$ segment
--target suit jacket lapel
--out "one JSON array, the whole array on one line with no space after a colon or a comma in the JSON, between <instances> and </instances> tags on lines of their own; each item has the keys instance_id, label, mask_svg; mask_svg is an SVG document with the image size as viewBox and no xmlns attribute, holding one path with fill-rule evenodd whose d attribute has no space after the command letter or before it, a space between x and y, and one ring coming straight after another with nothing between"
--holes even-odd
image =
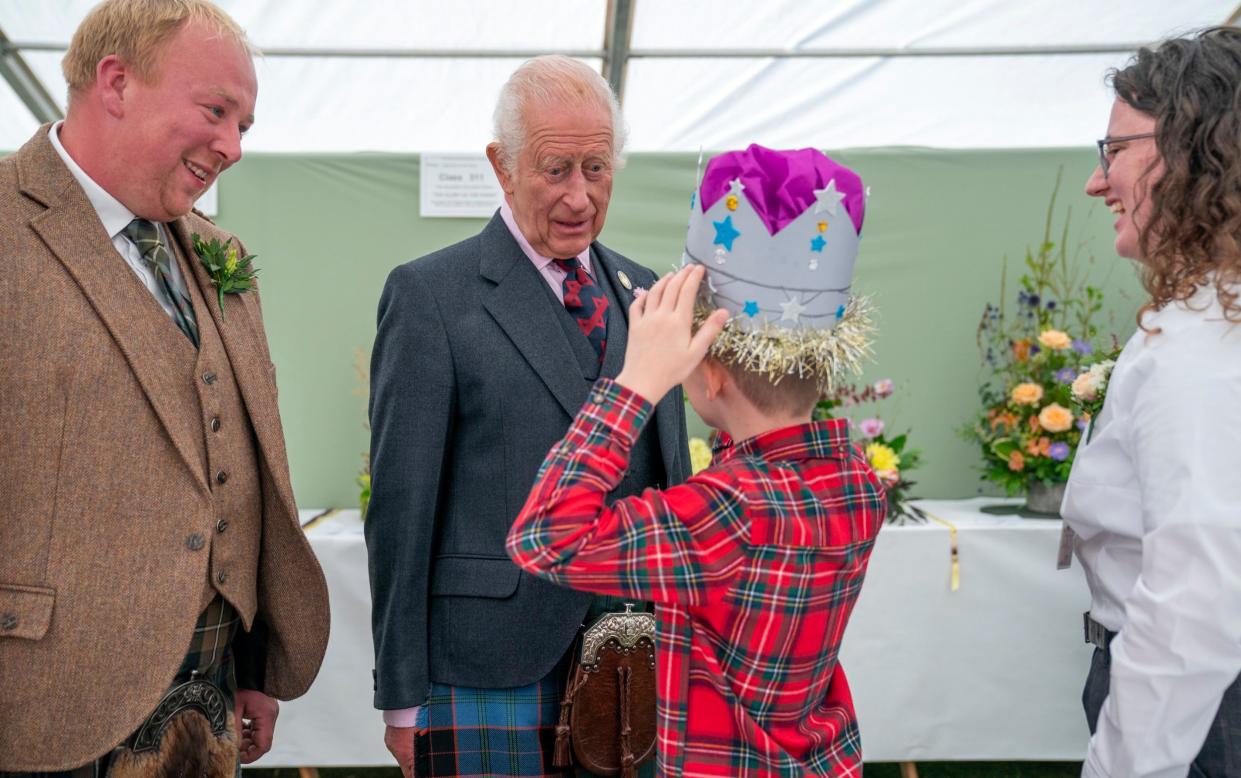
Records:
<instances>
[{"instance_id":1,"label":"suit jacket lapel","mask_svg":"<svg viewBox=\"0 0 1241 778\"><path fill-rule=\"evenodd\" d=\"M598 261L600 282L610 284L617 298L625 326L623 334L618 329L618 342L614 342L610 328L609 333L608 351L605 357L605 364L612 365L613 348L618 349L621 364L627 343L628 311L633 299L633 288L626 288L620 281L619 273L623 272L633 285L642 283L650 275L649 271L596 243L594 247L594 256ZM657 430L661 453L665 469L669 479L673 478L680 447L681 429L685 425L682 394L675 390L670 392L656 405L653 415ZM615 377L620 371L619 363L615 371L606 373Z\"/></svg>"},{"instance_id":2,"label":"suit jacket lapel","mask_svg":"<svg viewBox=\"0 0 1241 778\"><path fill-rule=\"evenodd\" d=\"M186 217L168 224L170 234L178 246L188 267L187 283L196 283L206 310L195 309L196 318L209 316L213 321L231 365L236 383L246 408L261 451L280 497L291 511L295 505L286 464L287 456L282 428L279 418L276 388L262 333L256 323L260 318L254 293L225 294L222 314L215 286L193 249L192 234L196 231L203 240L217 239L224 243L231 236L205 221L192 230Z\"/></svg>"},{"instance_id":3,"label":"suit jacket lapel","mask_svg":"<svg viewBox=\"0 0 1241 778\"><path fill-rule=\"evenodd\" d=\"M512 237L498 213L479 236L480 253L480 275L496 286L483 294L483 305L532 368L537 373L569 417L574 417L584 402L589 389L580 372L576 359L542 287L546 283Z\"/></svg>"},{"instance_id":4,"label":"suit jacket lapel","mask_svg":"<svg viewBox=\"0 0 1241 778\"><path fill-rule=\"evenodd\" d=\"M46 206L46 210L31 220L31 226L80 287L120 349L173 444L205 494L210 492L193 435L192 418L183 417L174 406L174 382L180 379L165 366L177 358L176 349L193 348L179 332L145 326L153 311L167 318L157 302L119 256L88 199L52 147L43 130L23 148L19 168L19 182L23 192Z\"/></svg>"}]
</instances>

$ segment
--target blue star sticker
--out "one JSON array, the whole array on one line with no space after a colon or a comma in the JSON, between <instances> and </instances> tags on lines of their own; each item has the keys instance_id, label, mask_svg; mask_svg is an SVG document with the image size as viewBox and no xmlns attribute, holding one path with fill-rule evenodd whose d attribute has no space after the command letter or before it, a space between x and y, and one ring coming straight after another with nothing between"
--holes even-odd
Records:
<instances>
[{"instance_id":1,"label":"blue star sticker","mask_svg":"<svg viewBox=\"0 0 1241 778\"><path fill-rule=\"evenodd\" d=\"M843 319L845 312L845 305L841 304L838 308L835 314L837 320Z\"/></svg>"},{"instance_id":2,"label":"blue star sticker","mask_svg":"<svg viewBox=\"0 0 1241 778\"><path fill-rule=\"evenodd\" d=\"M822 253L825 246L826 242L822 235L817 235L814 239L810 241L812 251Z\"/></svg>"},{"instance_id":3,"label":"blue star sticker","mask_svg":"<svg viewBox=\"0 0 1241 778\"><path fill-rule=\"evenodd\" d=\"M747 300L742 311L752 318L758 315L760 310L756 301Z\"/></svg>"},{"instance_id":4,"label":"blue star sticker","mask_svg":"<svg viewBox=\"0 0 1241 778\"><path fill-rule=\"evenodd\" d=\"M736 238L740 237L741 233L735 229L732 223L731 214L722 221L716 222L712 222L717 234L712 244L724 246L726 250L731 251L733 248L733 243Z\"/></svg>"}]
</instances>

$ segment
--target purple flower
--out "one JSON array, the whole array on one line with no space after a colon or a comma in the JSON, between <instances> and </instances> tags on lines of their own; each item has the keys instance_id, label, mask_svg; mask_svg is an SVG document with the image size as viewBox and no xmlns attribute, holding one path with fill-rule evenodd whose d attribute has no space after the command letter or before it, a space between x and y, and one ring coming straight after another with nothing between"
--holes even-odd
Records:
<instances>
[{"instance_id":1,"label":"purple flower","mask_svg":"<svg viewBox=\"0 0 1241 778\"><path fill-rule=\"evenodd\" d=\"M1063 461L1068 458L1071 452L1070 447L1065 442L1055 442L1050 445L1048 452L1049 457L1056 461Z\"/></svg>"},{"instance_id":2,"label":"purple flower","mask_svg":"<svg viewBox=\"0 0 1241 778\"><path fill-rule=\"evenodd\" d=\"M1055 376L1056 380L1064 384L1072 384L1077 375L1076 371L1070 367L1065 367L1056 372Z\"/></svg>"},{"instance_id":3,"label":"purple flower","mask_svg":"<svg viewBox=\"0 0 1241 778\"><path fill-rule=\"evenodd\" d=\"M1087 355L1093 352L1093 348L1089 342L1082 339L1074 339L1072 343L1072 348L1078 353L1082 355Z\"/></svg>"},{"instance_id":4,"label":"purple flower","mask_svg":"<svg viewBox=\"0 0 1241 778\"><path fill-rule=\"evenodd\" d=\"M1085 433L1090 423L1088 419L1079 418L1075 423L1078 429L1082 432Z\"/></svg>"},{"instance_id":5,"label":"purple flower","mask_svg":"<svg viewBox=\"0 0 1241 778\"><path fill-rule=\"evenodd\" d=\"M884 427L884 422L878 418L868 418L861 421L858 426L862 434L865 438L872 439L882 434Z\"/></svg>"}]
</instances>

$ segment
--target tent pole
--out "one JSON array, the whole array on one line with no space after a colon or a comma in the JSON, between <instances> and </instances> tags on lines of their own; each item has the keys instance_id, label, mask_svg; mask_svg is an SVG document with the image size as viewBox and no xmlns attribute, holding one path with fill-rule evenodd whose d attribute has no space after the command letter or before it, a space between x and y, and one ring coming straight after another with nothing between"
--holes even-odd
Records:
<instances>
[{"instance_id":1,"label":"tent pole","mask_svg":"<svg viewBox=\"0 0 1241 778\"><path fill-rule=\"evenodd\" d=\"M635 0L608 0L604 43L603 74L611 86L619 101L623 104L624 92L633 26Z\"/></svg>"},{"instance_id":2,"label":"tent pole","mask_svg":"<svg viewBox=\"0 0 1241 778\"><path fill-rule=\"evenodd\" d=\"M0 28L0 74L40 124L63 119L63 112L58 104L21 56L19 48L13 45Z\"/></svg>"}]
</instances>

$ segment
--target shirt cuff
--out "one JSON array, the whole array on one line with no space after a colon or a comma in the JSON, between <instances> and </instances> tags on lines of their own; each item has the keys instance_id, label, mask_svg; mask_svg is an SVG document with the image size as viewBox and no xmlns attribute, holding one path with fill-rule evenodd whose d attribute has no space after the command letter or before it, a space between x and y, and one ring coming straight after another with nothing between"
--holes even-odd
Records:
<instances>
[{"instance_id":1,"label":"shirt cuff","mask_svg":"<svg viewBox=\"0 0 1241 778\"><path fill-rule=\"evenodd\" d=\"M581 412L581 416L610 431L616 438L629 446L633 445L654 409L653 405L639 394L617 383L611 378L602 378L595 383Z\"/></svg>"},{"instance_id":2,"label":"shirt cuff","mask_svg":"<svg viewBox=\"0 0 1241 778\"><path fill-rule=\"evenodd\" d=\"M411 728L417 726L417 716L421 709L421 706L411 708L384 710L382 711L384 723L388 726L404 728Z\"/></svg>"}]
</instances>

